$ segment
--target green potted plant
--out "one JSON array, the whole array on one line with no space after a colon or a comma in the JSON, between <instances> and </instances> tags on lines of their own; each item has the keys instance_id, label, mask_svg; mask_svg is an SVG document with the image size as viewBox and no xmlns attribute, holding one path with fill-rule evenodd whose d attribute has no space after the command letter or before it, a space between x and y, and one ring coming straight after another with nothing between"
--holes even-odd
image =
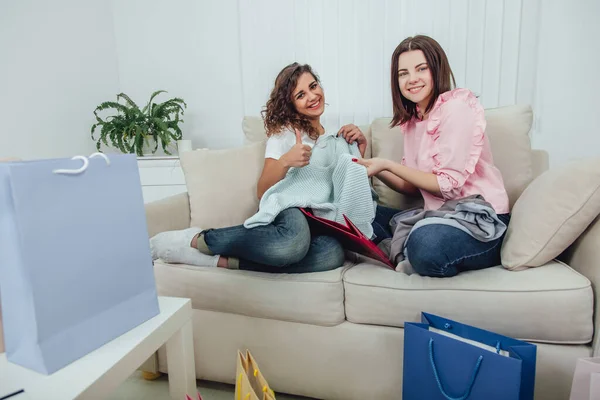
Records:
<instances>
[{"instance_id":1,"label":"green potted plant","mask_svg":"<svg viewBox=\"0 0 600 400\"><path fill-rule=\"evenodd\" d=\"M124 153L134 153L142 157L147 149L151 149L152 155L156 152L160 143L164 153L170 155L168 147L177 141L182 139L182 132L179 125L183 122L182 117L187 106L183 99L177 98L172 98L161 103L153 103L154 98L162 93L167 93L162 89L152 94L147 104L141 109L124 93L117 94L117 102L111 101L101 103L94 111L96 122L91 128L92 139L96 140L94 134L98 129L100 133L95 145L100 152L102 143L108 147L115 147ZM113 110L112 114L103 118L98 113L107 110Z\"/></svg>"}]
</instances>

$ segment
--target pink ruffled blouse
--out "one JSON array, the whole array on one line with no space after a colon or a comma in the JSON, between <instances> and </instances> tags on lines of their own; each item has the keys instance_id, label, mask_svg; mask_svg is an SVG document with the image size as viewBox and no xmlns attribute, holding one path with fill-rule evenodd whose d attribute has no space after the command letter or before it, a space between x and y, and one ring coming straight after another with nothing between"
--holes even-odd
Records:
<instances>
[{"instance_id":1,"label":"pink ruffled blouse","mask_svg":"<svg viewBox=\"0 0 600 400\"><path fill-rule=\"evenodd\" d=\"M480 194L492 205L497 214L509 213L509 202L500 171L495 167L488 139L485 134L486 122L483 108L476 96L469 89L454 89L439 96L429 115L428 119L421 121L414 119L401 126L404 133L404 156L402 163L408 167L435 174L443 197L439 197L421 189L427 211L440 208L445 201Z\"/></svg>"}]
</instances>

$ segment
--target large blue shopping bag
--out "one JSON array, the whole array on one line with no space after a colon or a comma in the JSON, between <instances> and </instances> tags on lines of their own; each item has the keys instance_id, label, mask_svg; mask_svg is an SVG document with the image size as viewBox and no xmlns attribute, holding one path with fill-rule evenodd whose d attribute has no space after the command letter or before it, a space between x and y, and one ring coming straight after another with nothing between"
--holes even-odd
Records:
<instances>
[{"instance_id":1,"label":"large blue shopping bag","mask_svg":"<svg viewBox=\"0 0 600 400\"><path fill-rule=\"evenodd\" d=\"M46 374L52 373L158 314L159 310L137 162L134 155L95 155L91 158L79 156L73 158L0 164L0 296L7 360Z\"/></svg>"},{"instance_id":2,"label":"large blue shopping bag","mask_svg":"<svg viewBox=\"0 0 600 400\"><path fill-rule=\"evenodd\" d=\"M426 400L532 400L534 395L535 370L536 366L536 346L528 343L463 324L427 313L422 313L422 323L405 323L403 394L403 400L428 399Z\"/></svg>"}]
</instances>

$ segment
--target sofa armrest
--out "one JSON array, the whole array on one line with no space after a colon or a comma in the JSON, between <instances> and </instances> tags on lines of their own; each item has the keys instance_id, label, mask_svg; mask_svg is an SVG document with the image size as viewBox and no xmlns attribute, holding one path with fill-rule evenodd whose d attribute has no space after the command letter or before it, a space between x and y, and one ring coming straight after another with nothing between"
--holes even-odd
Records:
<instances>
[{"instance_id":1,"label":"sofa armrest","mask_svg":"<svg viewBox=\"0 0 600 400\"><path fill-rule=\"evenodd\" d=\"M150 238L158 233L171 230L176 230L185 229L190 227L190 213L189 198L187 192L165 198L154 202L148 203L145 206L148 233Z\"/></svg>"},{"instance_id":2,"label":"sofa armrest","mask_svg":"<svg viewBox=\"0 0 600 400\"><path fill-rule=\"evenodd\" d=\"M585 276L591 281L594 297L594 335L592 344L594 357L600 356L600 254L600 216L598 216L569 248L561 255L560 259Z\"/></svg>"}]
</instances>

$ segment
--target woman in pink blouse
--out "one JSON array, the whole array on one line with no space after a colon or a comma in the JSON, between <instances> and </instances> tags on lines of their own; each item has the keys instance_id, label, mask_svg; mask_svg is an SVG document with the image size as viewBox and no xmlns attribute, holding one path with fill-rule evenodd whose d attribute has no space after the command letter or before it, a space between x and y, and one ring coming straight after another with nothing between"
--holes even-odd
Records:
<instances>
[{"instance_id":1,"label":"woman in pink blouse","mask_svg":"<svg viewBox=\"0 0 600 400\"><path fill-rule=\"evenodd\" d=\"M392 56L391 80L394 115L391 126L400 125L404 134L404 156L401 163L378 158L357 161L367 167L369 176L375 175L391 188L399 192L410 194L420 192L424 199L424 210L439 209L445 201L479 194L492 205L500 220L507 224L509 220L509 202L500 171L495 167L488 139L485 133L486 123L483 108L475 95L467 89L452 89L455 85L454 77L444 51L436 41L429 37L421 35L407 38L399 44ZM500 264L500 250L503 237L489 242L482 242L457 228L443 225L427 225L411 232L406 248L409 260L416 272L422 275L442 277L453 276L464 270L481 269ZM385 219L389 220L395 211L379 207L377 220Z\"/></svg>"}]
</instances>

